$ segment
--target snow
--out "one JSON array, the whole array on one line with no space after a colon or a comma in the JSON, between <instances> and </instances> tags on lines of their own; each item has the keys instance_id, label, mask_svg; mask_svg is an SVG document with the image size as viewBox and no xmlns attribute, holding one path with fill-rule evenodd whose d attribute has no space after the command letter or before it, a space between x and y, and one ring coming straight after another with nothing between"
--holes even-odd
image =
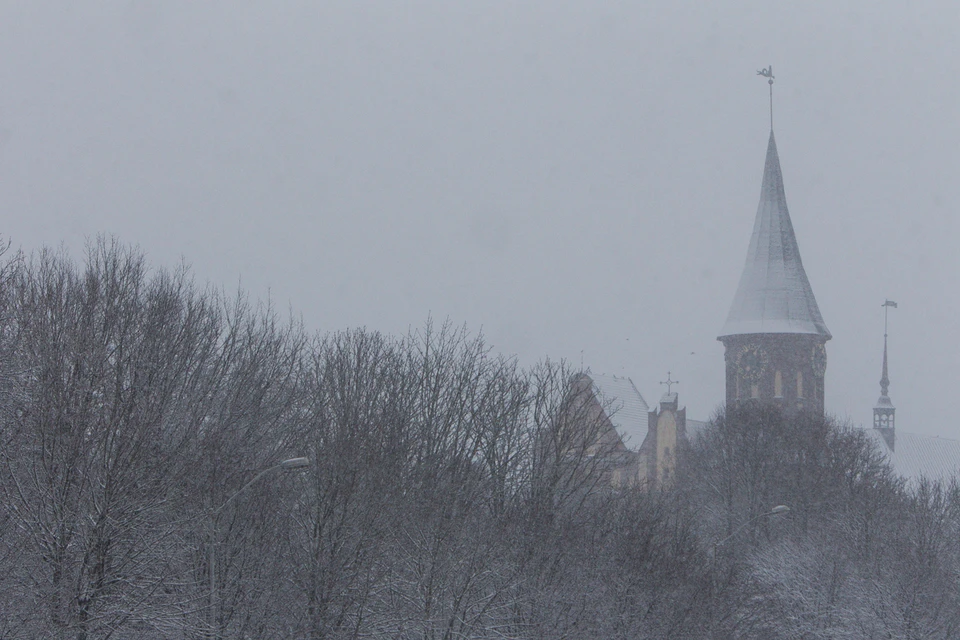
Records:
<instances>
[{"instance_id":1,"label":"snow","mask_svg":"<svg viewBox=\"0 0 960 640\"><path fill-rule=\"evenodd\" d=\"M638 450L647 435L649 406L635 386L630 378L590 373L596 395L626 447L633 450Z\"/></svg>"},{"instance_id":2,"label":"snow","mask_svg":"<svg viewBox=\"0 0 960 640\"><path fill-rule=\"evenodd\" d=\"M866 429L867 433L885 455L896 473L908 480L914 481L924 478L934 480L947 481L960 470L960 441L951 439L915 434L896 430L893 452L890 450L881 434L875 429Z\"/></svg>"}]
</instances>

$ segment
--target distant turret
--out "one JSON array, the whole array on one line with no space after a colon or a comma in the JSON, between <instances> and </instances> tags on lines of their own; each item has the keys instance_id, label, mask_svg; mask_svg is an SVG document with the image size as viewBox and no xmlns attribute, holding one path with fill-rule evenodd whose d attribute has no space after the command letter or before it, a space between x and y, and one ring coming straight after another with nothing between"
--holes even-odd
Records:
<instances>
[{"instance_id":1,"label":"distant turret","mask_svg":"<svg viewBox=\"0 0 960 640\"><path fill-rule=\"evenodd\" d=\"M883 305L885 310L884 348L883 352L882 373L880 382L881 394L873 410L874 418L874 428L880 432L889 448L893 452L895 445L895 408L888 394L890 382L888 374L887 323L887 312L890 307L896 308L898 303L887 300Z\"/></svg>"}]
</instances>

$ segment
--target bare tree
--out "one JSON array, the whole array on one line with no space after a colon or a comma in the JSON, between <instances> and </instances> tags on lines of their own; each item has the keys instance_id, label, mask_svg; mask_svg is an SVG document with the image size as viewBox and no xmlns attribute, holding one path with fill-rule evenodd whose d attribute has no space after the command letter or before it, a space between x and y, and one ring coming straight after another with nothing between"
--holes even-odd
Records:
<instances>
[{"instance_id":1,"label":"bare tree","mask_svg":"<svg viewBox=\"0 0 960 640\"><path fill-rule=\"evenodd\" d=\"M363 330L336 334L314 343L306 378L302 439L314 460L307 489L296 512L296 543L291 571L299 591L293 629L297 635L313 638L357 637L368 631L371 601L384 573L383 550L394 501L403 494L395 484L404 462L401 429L396 403L405 384L397 342Z\"/></svg>"},{"instance_id":2,"label":"bare tree","mask_svg":"<svg viewBox=\"0 0 960 640\"><path fill-rule=\"evenodd\" d=\"M383 609L377 624L378 633L423 638L484 637L504 616L516 582L515 572L503 550L502 520L491 516L512 489L505 483L512 478L519 442L505 443L494 434L519 439L517 424L504 424L505 420L517 419L522 398L499 395L515 393L524 383L504 377L516 374L516 368L507 361L491 357L482 337L472 337L446 323L437 330L429 320L423 330L411 334L404 343L405 369L409 385L402 413L409 430L407 464L401 478L405 493L388 538L390 559L386 588L379 594ZM492 469L501 475L495 480L491 474Z\"/></svg>"},{"instance_id":3,"label":"bare tree","mask_svg":"<svg viewBox=\"0 0 960 640\"><path fill-rule=\"evenodd\" d=\"M300 423L304 417L302 375L306 338L297 322L282 322L269 304L252 305L241 291L232 299L216 295L217 343L204 359L204 378L186 406L183 417L191 427L195 438L192 449L184 454L190 469L182 479L188 499L181 517L192 525L185 532L192 551L193 579L184 584L183 595L197 604L188 626L198 630L209 629L216 635L249 634L267 637L273 632L275 602L268 598L285 580L276 558L291 522L288 517L298 497L289 482L279 487L283 496L273 500L272 489L280 480L262 484L236 495L253 476L281 460L303 454Z\"/></svg>"},{"instance_id":4,"label":"bare tree","mask_svg":"<svg viewBox=\"0 0 960 640\"><path fill-rule=\"evenodd\" d=\"M167 504L177 487L165 464L182 444L183 433L167 430L166 415L177 396L198 344L207 338L198 324L184 321L204 305L194 295L185 271L149 277L142 255L105 239L90 246L85 271L77 271L65 256L44 252L26 264L16 283L15 314L17 360L22 368L13 419L14 443L6 452L3 482L4 497L22 535L24 573L31 579L20 588L37 596L36 625L81 637L108 635L121 628L148 630L166 624L164 582L169 577L167 559L176 543L176 530L170 526Z\"/></svg>"}]
</instances>

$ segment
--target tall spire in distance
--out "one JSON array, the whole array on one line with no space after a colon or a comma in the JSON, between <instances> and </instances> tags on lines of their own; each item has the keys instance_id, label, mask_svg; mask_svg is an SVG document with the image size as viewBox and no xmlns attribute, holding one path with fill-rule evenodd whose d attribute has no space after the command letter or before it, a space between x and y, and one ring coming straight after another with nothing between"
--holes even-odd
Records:
<instances>
[{"instance_id":1,"label":"tall spire in distance","mask_svg":"<svg viewBox=\"0 0 960 640\"><path fill-rule=\"evenodd\" d=\"M888 374L888 336L887 332L888 322L888 312L890 308L897 308L897 303L886 299L883 304L884 310L884 345L881 380L880 379L881 394L873 410L874 418L874 428L879 430L890 449L894 451L895 439L895 408L888 394L890 382Z\"/></svg>"},{"instance_id":2,"label":"tall spire in distance","mask_svg":"<svg viewBox=\"0 0 960 640\"><path fill-rule=\"evenodd\" d=\"M883 363L882 364L882 376L880 381L881 391L881 397L885 397L889 402L888 393L889 385L890 383L888 375L888 360L887 337L885 333L884 338Z\"/></svg>"}]
</instances>

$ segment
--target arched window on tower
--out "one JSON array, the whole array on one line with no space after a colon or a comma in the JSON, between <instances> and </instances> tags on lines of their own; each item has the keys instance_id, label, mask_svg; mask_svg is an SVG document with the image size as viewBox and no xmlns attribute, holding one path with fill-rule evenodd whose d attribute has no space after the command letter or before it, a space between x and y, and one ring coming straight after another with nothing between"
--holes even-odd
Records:
<instances>
[{"instance_id":1,"label":"arched window on tower","mask_svg":"<svg viewBox=\"0 0 960 640\"><path fill-rule=\"evenodd\" d=\"M774 377L774 396L777 398L782 398L783 394L782 385L782 376L781 371L777 370Z\"/></svg>"},{"instance_id":2,"label":"arched window on tower","mask_svg":"<svg viewBox=\"0 0 960 640\"><path fill-rule=\"evenodd\" d=\"M803 375L802 371L798 371L797 376L797 398L804 398L803 385Z\"/></svg>"}]
</instances>

